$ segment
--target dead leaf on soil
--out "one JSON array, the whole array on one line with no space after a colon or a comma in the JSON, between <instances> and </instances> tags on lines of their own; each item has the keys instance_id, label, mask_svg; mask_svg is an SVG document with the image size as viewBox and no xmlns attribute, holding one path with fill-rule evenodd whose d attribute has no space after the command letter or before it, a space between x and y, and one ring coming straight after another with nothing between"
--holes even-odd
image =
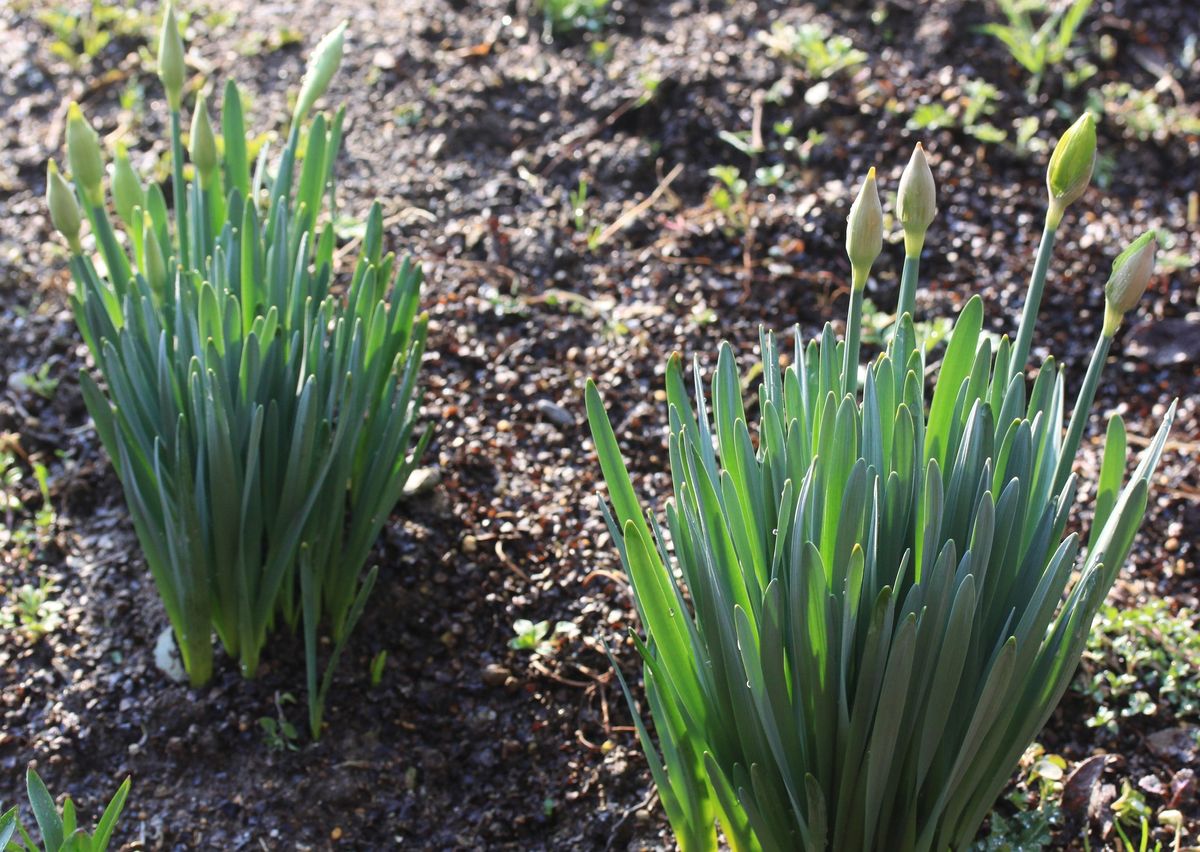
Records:
<instances>
[{"instance_id":1,"label":"dead leaf on soil","mask_svg":"<svg viewBox=\"0 0 1200 852\"><path fill-rule=\"evenodd\" d=\"M1064 783L1062 795L1062 810L1069 826L1083 826L1100 811L1101 807L1095 796L1096 785L1111 755L1100 754L1089 758L1078 765Z\"/></svg>"},{"instance_id":2,"label":"dead leaf on soil","mask_svg":"<svg viewBox=\"0 0 1200 852\"><path fill-rule=\"evenodd\" d=\"M1168 809L1180 809L1187 803L1195 797L1197 785L1194 771L1188 767L1176 773L1169 784L1171 796L1167 804Z\"/></svg>"},{"instance_id":3,"label":"dead leaf on soil","mask_svg":"<svg viewBox=\"0 0 1200 852\"><path fill-rule=\"evenodd\" d=\"M1200 746L1197 741L1200 736L1200 728L1189 726L1168 729L1156 732L1146 737L1146 744L1150 751L1158 758L1187 766L1195 764L1200 757Z\"/></svg>"}]
</instances>

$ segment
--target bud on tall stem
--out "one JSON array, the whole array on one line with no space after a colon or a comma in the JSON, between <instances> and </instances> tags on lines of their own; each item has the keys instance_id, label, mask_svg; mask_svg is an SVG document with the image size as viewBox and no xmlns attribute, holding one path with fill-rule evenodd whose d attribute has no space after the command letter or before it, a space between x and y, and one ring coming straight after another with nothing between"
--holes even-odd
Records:
<instances>
[{"instance_id":1,"label":"bud on tall stem","mask_svg":"<svg viewBox=\"0 0 1200 852\"><path fill-rule=\"evenodd\" d=\"M898 320L906 313L913 314L915 310L915 293L919 272L919 260L927 231L936 215L936 185L922 145L918 142L900 180L897 196L897 216L904 230L905 258L896 315Z\"/></svg>"},{"instance_id":2,"label":"bud on tall stem","mask_svg":"<svg viewBox=\"0 0 1200 852\"><path fill-rule=\"evenodd\" d=\"M920 255L926 234L937 213L935 182L922 145L918 141L900 179L897 196L897 215L904 232L906 256Z\"/></svg>"},{"instance_id":3,"label":"bud on tall stem","mask_svg":"<svg viewBox=\"0 0 1200 852\"><path fill-rule=\"evenodd\" d=\"M72 174L84 195L84 199L88 205L95 207L103 204L103 191L102 180L104 172L103 160L98 135L94 129L87 123L78 104L73 102L69 106L66 136L68 159Z\"/></svg>"},{"instance_id":4,"label":"bud on tall stem","mask_svg":"<svg viewBox=\"0 0 1200 852\"><path fill-rule=\"evenodd\" d=\"M67 240L73 254L80 254L82 250L80 242L81 215L74 191L60 173L54 160L50 160L47 169L47 202L52 224Z\"/></svg>"},{"instance_id":5,"label":"bud on tall stem","mask_svg":"<svg viewBox=\"0 0 1200 852\"><path fill-rule=\"evenodd\" d=\"M1023 371L1027 362L1057 230L1066 208L1084 193L1090 180L1096 156L1096 138L1095 123L1090 113L1085 113L1065 132L1056 145L1047 168L1047 182L1049 201L1044 228L1013 351L1011 370L1014 375Z\"/></svg>"},{"instance_id":6,"label":"bud on tall stem","mask_svg":"<svg viewBox=\"0 0 1200 852\"><path fill-rule=\"evenodd\" d=\"M145 191L130 162L127 151L124 145L119 144L112 167L111 188L115 208L122 222L130 229L134 229L137 224L134 218L134 212L136 208L145 206Z\"/></svg>"},{"instance_id":7,"label":"bud on tall stem","mask_svg":"<svg viewBox=\"0 0 1200 852\"><path fill-rule=\"evenodd\" d=\"M883 216L877 186L875 169L871 167L850 210L847 222L846 250L852 266L852 289L861 291L865 286L871 267L881 252L882 248Z\"/></svg>"},{"instance_id":8,"label":"bud on tall stem","mask_svg":"<svg viewBox=\"0 0 1200 852\"><path fill-rule=\"evenodd\" d=\"M327 88L342 59L346 26L345 21L322 38L314 50L307 67L293 117L293 125L298 125Z\"/></svg>"},{"instance_id":9,"label":"bud on tall stem","mask_svg":"<svg viewBox=\"0 0 1200 852\"><path fill-rule=\"evenodd\" d=\"M1056 473L1055 487L1060 489L1070 474L1094 400L1100 377L1111 343L1125 313L1133 309L1148 285L1153 272L1157 245L1155 232L1149 231L1138 238L1114 260L1111 276L1105 288L1105 312L1104 323L1073 410Z\"/></svg>"},{"instance_id":10,"label":"bud on tall stem","mask_svg":"<svg viewBox=\"0 0 1200 852\"><path fill-rule=\"evenodd\" d=\"M1049 194L1049 209L1046 217L1056 228L1066 208L1083 194L1090 182L1096 157L1096 131L1094 119L1090 113L1085 113L1062 136L1053 151L1047 171L1047 186Z\"/></svg>"},{"instance_id":11,"label":"bud on tall stem","mask_svg":"<svg viewBox=\"0 0 1200 852\"><path fill-rule=\"evenodd\" d=\"M163 253L154 230L152 220L149 214L143 214L142 233L142 267L141 271L155 294L161 299L165 292L167 276Z\"/></svg>"},{"instance_id":12,"label":"bud on tall stem","mask_svg":"<svg viewBox=\"0 0 1200 852\"><path fill-rule=\"evenodd\" d=\"M1105 287L1106 308L1105 312L1104 333L1110 337L1114 335L1126 313L1134 308L1147 288L1153 273L1157 248L1157 239L1154 231L1147 231L1126 248L1113 262L1110 278Z\"/></svg>"},{"instance_id":13,"label":"bud on tall stem","mask_svg":"<svg viewBox=\"0 0 1200 852\"><path fill-rule=\"evenodd\" d=\"M186 78L185 53L172 3L168 2L165 8L158 50L158 74L164 88L168 104L172 112L178 112L182 105L182 94Z\"/></svg>"},{"instance_id":14,"label":"bud on tall stem","mask_svg":"<svg viewBox=\"0 0 1200 852\"><path fill-rule=\"evenodd\" d=\"M181 125L182 94L186 78L185 49L179 30L172 3L168 0L165 6L158 55L158 71L170 109L172 176L172 192L175 203L176 232L178 243L178 261L186 268L189 263L187 199L186 186L183 175L183 163L184 149Z\"/></svg>"},{"instance_id":15,"label":"bud on tall stem","mask_svg":"<svg viewBox=\"0 0 1200 852\"><path fill-rule=\"evenodd\" d=\"M204 96L200 94L196 99L190 132L189 151L192 162L196 168L201 187L206 190L210 187L212 176L218 164L218 158L215 136L208 113Z\"/></svg>"},{"instance_id":16,"label":"bud on tall stem","mask_svg":"<svg viewBox=\"0 0 1200 852\"><path fill-rule=\"evenodd\" d=\"M854 395L857 390L858 362L862 313L863 292L872 265L882 251L883 216L877 186L875 169L871 167L851 208L847 221L846 251L852 266L851 299L847 326L842 378L845 392Z\"/></svg>"}]
</instances>

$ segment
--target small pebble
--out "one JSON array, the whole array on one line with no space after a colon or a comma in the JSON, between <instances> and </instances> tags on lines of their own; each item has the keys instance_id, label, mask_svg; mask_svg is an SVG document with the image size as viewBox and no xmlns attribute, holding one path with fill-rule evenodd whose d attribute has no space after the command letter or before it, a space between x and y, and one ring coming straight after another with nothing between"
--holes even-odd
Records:
<instances>
[{"instance_id":1,"label":"small pebble","mask_svg":"<svg viewBox=\"0 0 1200 852\"><path fill-rule=\"evenodd\" d=\"M540 399L535 404L535 409L548 420L559 425L567 427L572 427L576 425L576 420L574 415L564 407L545 399Z\"/></svg>"},{"instance_id":2,"label":"small pebble","mask_svg":"<svg viewBox=\"0 0 1200 852\"><path fill-rule=\"evenodd\" d=\"M494 663L485 667L482 673L482 679L485 685L496 687L505 685L511 676L511 672L507 667Z\"/></svg>"},{"instance_id":3,"label":"small pebble","mask_svg":"<svg viewBox=\"0 0 1200 852\"><path fill-rule=\"evenodd\" d=\"M428 467L414 469L404 486L402 497L410 498L431 492L440 482L440 471L436 468Z\"/></svg>"}]
</instances>

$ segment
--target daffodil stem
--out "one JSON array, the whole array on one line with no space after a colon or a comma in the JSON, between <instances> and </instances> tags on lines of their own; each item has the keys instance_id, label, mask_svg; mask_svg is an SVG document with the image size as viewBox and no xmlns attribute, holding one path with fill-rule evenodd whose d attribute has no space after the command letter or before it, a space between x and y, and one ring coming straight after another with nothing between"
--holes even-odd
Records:
<instances>
[{"instance_id":1,"label":"daffodil stem","mask_svg":"<svg viewBox=\"0 0 1200 852\"><path fill-rule=\"evenodd\" d=\"M118 242L103 205L88 205L88 217L94 231L106 264L110 272L110 276L117 298L124 298L132 272L128 258Z\"/></svg>"},{"instance_id":2,"label":"daffodil stem","mask_svg":"<svg viewBox=\"0 0 1200 852\"><path fill-rule=\"evenodd\" d=\"M178 249L179 253L178 264L185 269L190 268L188 244L187 202L183 171L184 149L182 139L180 110L174 108L171 112L172 157L172 182L173 204L177 215L176 228L179 244Z\"/></svg>"},{"instance_id":3,"label":"daffodil stem","mask_svg":"<svg viewBox=\"0 0 1200 852\"><path fill-rule=\"evenodd\" d=\"M1100 377L1113 339L1111 335L1102 333L1097 340L1085 377L1074 406L1056 470L1054 491L1059 491L1071 474L1074 460L1079 448L1086 424L1089 419Z\"/></svg>"},{"instance_id":4,"label":"daffodil stem","mask_svg":"<svg viewBox=\"0 0 1200 852\"><path fill-rule=\"evenodd\" d=\"M1052 255L1058 221L1048 217L1042 235L1034 268L1026 298L1010 364L1013 375L1024 372L1029 355L1034 330L1044 290L1049 264Z\"/></svg>"},{"instance_id":5,"label":"daffodil stem","mask_svg":"<svg viewBox=\"0 0 1200 852\"><path fill-rule=\"evenodd\" d=\"M906 254L904 262L900 289L896 312L896 322L898 323L905 313L915 315L915 295L919 272L920 256L919 252L911 255Z\"/></svg>"},{"instance_id":6,"label":"daffodil stem","mask_svg":"<svg viewBox=\"0 0 1200 852\"><path fill-rule=\"evenodd\" d=\"M842 373L844 393L853 396L857 394L858 366L863 308L863 288L858 281L858 276L855 272L855 283L852 290L845 337L844 357Z\"/></svg>"}]
</instances>

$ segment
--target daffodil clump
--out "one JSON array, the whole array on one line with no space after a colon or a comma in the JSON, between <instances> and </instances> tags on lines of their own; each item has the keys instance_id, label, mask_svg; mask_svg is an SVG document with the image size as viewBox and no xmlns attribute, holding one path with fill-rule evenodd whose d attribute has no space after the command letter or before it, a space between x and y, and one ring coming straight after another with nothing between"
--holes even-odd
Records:
<instances>
[{"instance_id":1,"label":"daffodil clump","mask_svg":"<svg viewBox=\"0 0 1200 852\"><path fill-rule=\"evenodd\" d=\"M718 826L733 850L939 850L967 848L999 793L1068 685L1095 615L1128 555L1147 503L1147 490L1174 415L1174 405L1124 486L1126 439L1119 414L1109 424L1089 536L1063 535L1079 482L1072 468L1113 334L1152 278L1154 235L1140 237L1114 264L1099 341L1066 429L1063 371L1049 358L1027 386L1026 363L1055 235L1065 211L1087 188L1096 151L1093 120L1085 115L1061 139L1050 163L1046 228L1015 341L982 335L983 305L976 295L962 309L927 397L925 356L911 319L921 248L936 211L932 173L919 145L901 179L895 215L905 234L899 322L888 345L859 378L860 295L882 246L883 219L874 172L869 173L849 214L846 245L852 268L850 313L843 342L827 323L819 340L800 340L786 361L772 332L761 333L762 367L753 432L732 347L723 343L708 392L697 364L692 396L681 357L673 355L665 371L673 497L665 506L665 526L638 503L597 388L587 383L587 413L612 507L600 501L630 582L645 634L632 636L644 665L645 694L659 746L635 711L636 724L664 807L682 850L716 849Z\"/></svg>"},{"instance_id":2,"label":"daffodil clump","mask_svg":"<svg viewBox=\"0 0 1200 852\"><path fill-rule=\"evenodd\" d=\"M125 149L118 147L107 186L101 141L74 104L66 125L70 182L50 163L47 185L50 218L70 246L74 315L105 384L82 374L84 399L119 476L143 552L165 606L188 675L195 686L210 680L215 636L251 677L274 628L300 629L304 639L311 730L317 737L333 669L374 585L377 570L363 571L371 549L430 436L417 430L418 378L428 322L418 311L421 270L384 252L381 208L373 206L353 273L335 289L334 173L344 114L310 116L342 59L344 24L320 42L308 66L283 151L272 169L264 145L252 166L240 91L232 81L224 89L219 134L202 93L195 98L185 156L181 116L187 85L185 54L174 12L167 6L157 60L170 111L172 166L170 205L159 186L142 182ZM322 677L318 647L322 630L332 639ZM80 239L86 222L94 237L100 264Z\"/></svg>"}]
</instances>

